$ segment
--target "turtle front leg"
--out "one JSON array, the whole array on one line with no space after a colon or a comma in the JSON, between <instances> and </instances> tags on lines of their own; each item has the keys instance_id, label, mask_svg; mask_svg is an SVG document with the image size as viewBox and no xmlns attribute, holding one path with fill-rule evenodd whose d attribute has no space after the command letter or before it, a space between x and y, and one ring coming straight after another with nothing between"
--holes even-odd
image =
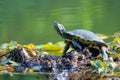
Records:
<instances>
[{"instance_id":1,"label":"turtle front leg","mask_svg":"<svg viewBox=\"0 0 120 80\"><path fill-rule=\"evenodd\" d=\"M83 50L82 49L82 47L73 39L72 41L73 47L79 51Z\"/></svg>"},{"instance_id":2,"label":"turtle front leg","mask_svg":"<svg viewBox=\"0 0 120 80\"><path fill-rule=\"evenodd\" d=\"M70 46L70 43L67 43L65 47L64 46L63 54L65 54L68 50Z\"/></svg>"},{"instance_id":3,"label":"turtle front leg","mask_svg":"<svg viewBox=\"0 0 120 80\"><path fill-rule=\"evenodd\" d=\"M107 53L108 51L106 47L104 45L102 48L101 46L102 53L102 57L103 61L108 61L108 57Z\"/></svg>"}]
</instances>

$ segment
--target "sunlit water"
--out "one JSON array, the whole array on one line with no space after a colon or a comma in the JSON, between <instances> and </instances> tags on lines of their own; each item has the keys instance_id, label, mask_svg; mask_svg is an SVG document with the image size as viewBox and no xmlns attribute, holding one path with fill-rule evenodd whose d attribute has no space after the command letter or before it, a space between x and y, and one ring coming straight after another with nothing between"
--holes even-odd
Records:
<instances>
[{"instance_id":1,"label":"sunlit water","mask_svg":"<svg viewBox=\"0 0 120 80\"><path fill-rule=\"evenodd\" d=\"M85 29L90 30L96 33L101 33L109 35L111 35L115 32L118 32L120 29L120 22L119 24L120 18L120 8L119 10L120 5L120 1L118 0L112 1L114 0L108 0L110 1L104 0L11 0L13 1L5 0L1 0L0 3L0 43L7 42L14 40L19 41L17 42L25 44L29 43L33 43L38 44L50 42L56 42L62 40L62 39L55 31L53 27L53 21L57 21L65 26L66 30L71 31L69 30L78 29Z\"/></svg>"}]
</instances>

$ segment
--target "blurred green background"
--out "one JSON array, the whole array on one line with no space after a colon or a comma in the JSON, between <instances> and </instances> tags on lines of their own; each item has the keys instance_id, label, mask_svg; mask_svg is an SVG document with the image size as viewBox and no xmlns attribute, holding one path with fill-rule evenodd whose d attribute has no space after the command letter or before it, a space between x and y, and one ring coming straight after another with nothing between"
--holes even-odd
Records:
<instances>
[{"instance_id":1,"label":"blurred green background","mask_svg":"<svg viewBox=\"0 0 120 80\"><path fill-rule=\"evenodd\" d=\"M53 27L53 21L57 21L65 26L68 31L75 29L85 29L90 30L96 33L101 33L109 35L111 35L115 32L118 32L120 29L120 0L0 0L0 43L6 42L10 42L12 40L18 41L19 43L26 44L31 43L40 44L50 42L56 42L62 40L62 39L55 31Z\"/></svg>"}]
</instances>

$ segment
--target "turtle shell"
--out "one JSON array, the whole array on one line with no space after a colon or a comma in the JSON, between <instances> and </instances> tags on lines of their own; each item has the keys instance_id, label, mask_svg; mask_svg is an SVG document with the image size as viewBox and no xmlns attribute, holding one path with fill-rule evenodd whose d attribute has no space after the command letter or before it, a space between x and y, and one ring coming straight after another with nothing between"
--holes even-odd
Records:
<instances>
[{"instance_id":1,"label":"turtle shell","mask_svg":"<svg viewBox=\"0 0 120 80\"><path fill-rule=\"evenodd\" d=\"M86 30L75 30L65 33L70 36L71 36L71 40L74 39L79 43L81 43L85 45L85 44L91 46L103 46L103 45L107 47L107 46L103 40L94 33L90 31Z\"/></svg>"}]
</instances>

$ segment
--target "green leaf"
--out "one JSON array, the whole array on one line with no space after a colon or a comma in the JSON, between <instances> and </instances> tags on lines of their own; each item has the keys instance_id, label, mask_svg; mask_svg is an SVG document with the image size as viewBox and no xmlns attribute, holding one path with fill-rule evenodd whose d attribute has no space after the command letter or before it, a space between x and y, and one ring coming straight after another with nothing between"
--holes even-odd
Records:
<instances>
[{"instance_id":1,"label":"green leaf","mask_svg":"<svg viewBox=\"0 0 120 80\"><path fill-rule=\"evenodd\" d=\"M19 64L14 61L10 60L9 62L11 66L18 66Z\"/></svg>"},{"instance_id":2,"label":"green leaf","mask_svg":"<svg viewBox=\"0 0 120 80\"><path fill-rule=\"evenodd\" d=\"M35 49L42 49L42 45L37 45L36 44Z\"/></svg>"},{"instance_id":3,"label":"green leaf","mask_svg":"<svg viewBox=\"0 0 120 80\"><path fill-rule=\"evenodd\" d=\"M1 45L0 48L2 49L6 49L7 48L9 44L7 43L5 43Z\"/></svg>"},{"instance_id":4,"label":"green leaf","mask_svg":"<svg viewBox=\"0 0 120 80\"><path fill-rule=\"evenodd\" d=\"M12 41L8 44L11 46L16 46L17 45L17 41Z\"/></svg>"},{"instance_id":5,"label":"green leaf","mask_svg":"<svg viewBox=\"0 0 120 80\"><path fill-rule=\"evenodd\" d=\"M96 67L96 68L101 66L101 61L99 60L95 60L97 61L92 61L90 62L92 66Z\"/></svg>"},{"instance_id":6,"label":"green leaf","mask_svg":"<svg viewBox=\"0 0 120 80\"><path fill-rule=\"evenodd\" d=\"M11 41L9 44L9 49L11 50L17 47L17 41Z\"/></svg>"}]
</instances>

